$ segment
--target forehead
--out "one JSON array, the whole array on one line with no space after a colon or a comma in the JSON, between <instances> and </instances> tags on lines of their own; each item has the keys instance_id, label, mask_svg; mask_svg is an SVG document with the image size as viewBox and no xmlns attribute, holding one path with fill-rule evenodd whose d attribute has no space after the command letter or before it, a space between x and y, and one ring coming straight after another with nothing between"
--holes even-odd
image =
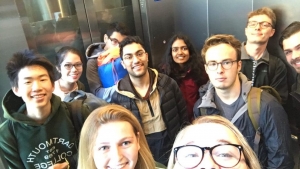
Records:
<instances>
[{"instance_id":1,"label":"forehead","mask_svg":"<svg viewBox=\"0 0 300 169\"><path fill-rule=\"evenodd\" d=\"M121 34L121 33L115 31L115 32L112 33L110 37L110 38L117 39L120 43L125 37L126 39L126 36Z\"/></svg>"},{"instance_id":2,"label":"forehead","mask_svg":"<svg viewBox=\"0 0 300 169\"><path fill-rule=\"evenodd\" d=\"M135 135L132 125L129 122L125 121L114 121L116 122L111 122L104 124L101 125L98 130L98 134L96 140L96 142L117 142L121 139L125 137L134 137ZM115 134L110 134L113 133Z\"/></svg>"},{"instance_id":3,"label":"forehead","mask_svg":"<svg viewBox=\"0 0 300 169\"><path fill-rule=\"evenodd\" d=\"M194 125L187 131L183 137L182 142L181 142L183 145L188 143L195 144L201 147L208 146L206 147L216 146L214 145L225 143L222 141L226 141L233 144L240 144L240 143L235 135L231 130L224 126L220 124L212 123L202 123L204 124L200 124ZM195 137L195 133L197 133L198 137Z\"/></svg>"},{"instance_id":4,"label":"forehead","mask_svg":"<svg viewBox=\"0 0 300 169\"><path fill-rule=\"evenodd\" d=\"M123 47L123 55L128 54L134 54L138 51L140 50L144 50L144 49L141 44L136 43L133 43L129 44Z\"/></svg>"},{"instance_id":5,"label":"forehead","mask_svg":"<svg viewBox=\"0 0 300 169\"><path fill-rule=\"evenodd\" d=\"M18 79L21 80L29 78L36 78L42 76L49 76L48 71L43 67L39 65L30 65L32 66L27 66L21 69L20 70L18 74Z\"/></svg>"},{"instance_id":6,"label":"forehead","mask_svg":"<svg viewBox=\"0 0 300 169\"><path fill-rule=\"evenodd\" d=\"M290 36L290 37L283 40L283 48L284 50L292 48L300 44L300 29L298 32Z\"/></svg>"},{"instance_id":7,"label":"forehead","mask_svg":"<svg viewBox=\"0 0 300 169\"><path fill-rule=\"evenodd\" d=\"M231 46L227 44L218 44L220 45L213 46L208 49L205 56L206 58L206 62L211 61L221 61L225 59L230 59L234 60L237 59L237 55L235 49Z\"/></svg>"},{"instance_id":8,"label":"forehead","mask_svg":"<svg viewBox=\"0 0 300 169\"><path fill-rule=\"evenodd\" d=\"M80 56L78 56L78 55L71 52L68 52L65 56L63 62L73 62L80 61Z\"/></svg>"},{"instance_id":9,"label":"forehead","mask_svg":"<svg viewBox=\"0 0 300 169\"><path fill-rule=\"evenodd\" d=\"M270 23L272 22L271 18L270 18L266 15L255 15L251 17L250 16L249 21L254 21L261 22L266 21Z\"/></svg>"},{"instance_id":10,"label":"forehead","mask_svg":"<svg viewBox=\"0 0 300 169\"><path fill-rule=\"evenodd\" d=\"M186 44L183 39L177 39L173 42L172 47L175 47L186 46Z\"/></svg>"}]
</instances>

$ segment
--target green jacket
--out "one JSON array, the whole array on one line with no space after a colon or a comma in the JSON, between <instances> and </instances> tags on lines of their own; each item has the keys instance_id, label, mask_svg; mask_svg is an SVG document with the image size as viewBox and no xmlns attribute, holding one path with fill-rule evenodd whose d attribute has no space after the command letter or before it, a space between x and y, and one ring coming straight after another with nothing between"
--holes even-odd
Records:
<instances>
[{"instance_id":1,"label":"green jacket","mask_svg":"<svg viewBox=\"0 0 300 169\"><path fill-rule=\"evenodd\" d=\"M55 164L65 162L67 158L69 160L77 153L78 139L70 114L66 105L59 97L53 94L51 100L51 112L48 118L44 124L39 124L29 118L23 113L26 109L26 106L21 97L18 97L10 90L4 97L2 104L6 121L3 122L0 127L0 147L2 150L5 158L10 168L15 169L23 169L47 168ZM81 106L83 119L86 119L90 112L86 106Z\"/></svg>"}]
</instances>

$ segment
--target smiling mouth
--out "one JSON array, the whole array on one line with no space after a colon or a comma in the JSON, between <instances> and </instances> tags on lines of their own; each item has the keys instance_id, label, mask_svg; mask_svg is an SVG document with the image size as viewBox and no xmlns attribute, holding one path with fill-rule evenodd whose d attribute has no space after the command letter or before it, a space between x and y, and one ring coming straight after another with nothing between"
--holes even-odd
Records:
<instances>
[{"instance_id":1,"label":"smiling mouth","mask_svg":"<svg viewBox=\"0 0 300 169\"><path fill-rule=\"evenodd\" d=\"M120 164L114 167L107 167L110 169L121 169L127 165L128 163L127 161L126 163Z\"/></svg>"}]
</instances>

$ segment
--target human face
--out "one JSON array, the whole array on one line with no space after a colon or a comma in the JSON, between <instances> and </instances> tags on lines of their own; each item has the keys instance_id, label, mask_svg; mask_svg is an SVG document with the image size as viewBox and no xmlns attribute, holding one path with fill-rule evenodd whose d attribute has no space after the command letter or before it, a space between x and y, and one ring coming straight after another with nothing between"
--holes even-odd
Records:
<instances>
[{"instance_id":1,"label":"human face","mask_svg":"<svg viewBox=\"0 0 300 169\"><path fill-rule=\"evenodd\" d=\"M143 47L140 44L134 43L130 44L129 44L123 47L123 58L122 62L121 62L124 68L127 69L129 76L132 77L137 78L142 77L147 73L148 65L148 55L145 51Z\"/></svg>"},{"instance_id":2,"label":"human face","mask_svg":"<svg viewBox=\"0 0 300 169\"><path fill-rule=\"evenodd\" d=\"M33 65L31 66L27 66L21 69L18 74L18 87L13 88L14 93L18 96L22 98L26 105L26 107L31 108L41 109L42 110L48 106L51 106L50 100L52 96L52 93L54 89L54 86L50 79L49 75L47 71L44 67L37 65Z\"/></svg>"},{"instance_id":3,"label":"human face","mask_svg":"<svg viewBox=\"0 0 300 169\"><path fill-rule=\"evenodd\" d=\"M245 33L247 37L247 43L262 44L263 44L267 43L270 37L272 37L275 32L275 28L274 30L271 26L266 28L262 28L260 24L257 24L254 28L250 28L248 25L245 29ZM251 22L267 22L271 24L272 22L272 20L266 15L256 15L250 18L249 17L248 23Z\"/></svg>"},{"instance_id":4,"label":"human face","mask_svg":"<svg viewBox=\"0 0 300 169\"><path fill-rule=\"evenodd\" d=\"M225 90L229 90L233 88L235 84L239 83L238 76L238 72L240 71L241 67L241 61L235 62L232 63L232 67L231 68L227 70L225 69L219 64L216 70L212 70L208 69L207 64L211 62L215 62L219 63L223 61L233 61L237 60L237 56L236 52L233 47L227 44L221 44L211 47L207 50L206 55L205 54L206 60L205 69L208 75L211 82L214 86L216 89Z\"/></svg>"},{"instance_id":5,"label":"human face","mask_svg":"<svg viewBox=\"0 0 300 169\"><path fill-rule=\"evenodd\" d=\"M201 124L197 124L192 126L186 130L182 139L178 142L178 146L189 145L195 145L201 147L213 147L220 144L230 144L241 145L241 144L235 135L231 130L224 126L220 124L212 123L205 123ZM209 151L205 150L203 158L202 160L194 169L207 168L222 169L224 168L215 163L215 162L211 156ZM241 157L239 162L234 166L230 169L247 169L248 167L245 161L243 153L241 153ZM178 158L180 154L177 153L177 157L175 163L174 169L186 169L179 162ZM181 158L187 158L183 163L190 159L192 164L200 154L197 156L181 156ZM189 153L201 153L201 151L197 151L197 149L189 149ZM239 156L238 149L235 154L237 159ZM195 133L197 133L200 137L195 137ZM234 153L231 150L230 153ZM226 158L228 157L223 157Z\"/></svg>"},{"instance_id":6,"label":"human face","mask_svg":"<svg viewBox=\"0 0 300 169\"><path fill-rule=\"evenodd\" d=\"M140 148L139 141L139 137L138 139L139 134L134 132L132 125L128 122L124 121L114 121L116 122L111 122L104 124L98 129L98 133L93 151L93 157L96 167L99 169L105 168L110 169L134 169L136 165L138 158L138 152Z\"/></svg>"},{"instance_id":7,"label":"human face","mask_svg":"<svg viewBox=\"0 0 300 169\"><path fill-rule=\"evenodd\" d=\"M82 63L79 56L78 55L71 52L68 52L65 56L64 60L63 61L60 65L60 67L61 79L69 83L74 83L78 81L81 75L83 70Z\"/></svg>"},{"instance_id":8,"label":"human face","mask_svg":"<svg viewBox=\"0 0 300 169\"><path fill-rule=\"evenodd\" d=\"M172 45L172 56L175 63L177 63L182 66L183 64L189 60L190 56L188 48L185 42L181 39L177 39L177 41L176 39Z\"/></svg>"},{"instance_id":9,"label":"human face","mask_svg":"<svg viewBox=\"0 0 300 169\"><path fill-rule=\"evenodd\" d=\"M283 49L286 56L287 61L294 67L298 74L299 72L300 74L300 31L292 35L288 38L283 40Z\"/></svg>"},{"instance_id":10,"label":"human face","mask_svg":"<svg viewBox=\"0 0 300 169\"><path fill-rule=\"evenodd\" d=\"M126 38L126 36L121 34L122 33L117 32L113 32L109 38L108 36L108 39L106 41L106 49L109 49L113 47L118 47L120 42L124 39Z\"/></svg>"}]
</instances>

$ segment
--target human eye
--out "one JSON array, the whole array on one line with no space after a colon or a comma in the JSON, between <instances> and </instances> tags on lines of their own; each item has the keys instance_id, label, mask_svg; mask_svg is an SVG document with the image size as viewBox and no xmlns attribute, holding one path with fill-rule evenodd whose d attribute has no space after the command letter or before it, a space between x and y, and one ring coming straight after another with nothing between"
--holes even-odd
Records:
<instances>
[{"instance_id":1,"label":"human eye","mask_svg":"<svg viewBox=\"0 0 300 169\"><path fill-rule=\"evenodd\" d=\"M31 84L31 81L24 81L24 84L28 85Z\"/></svg>"},{"instance_id":2,"label":"human eye","mask_svg":"<svg viewBox=\"0 0 300 169\"><path fill-rule=\"evenodd\" d=\"M67 69L70 69L72 66L72 64L66 64L63 66Z\"/></svg>"},{"instance_id":3,"label":"human eye","mask_svg":"<svg viewBox=\"0 0 300 169\"><path fill-rule=\"evenodd\" d=\"M183 52L184 51L187 51L188 50L187 46L186 46L182 47Z\"/></svg>"},{"instance_id":4,"label":"human eye","mask_svg":"<svg viewBox=\"0 0 300 169\"><path fill-rule=\"evenodd\" d=\"M287 56L292 53L291 52L290 50L286 50L285 52L284 50L284 54Z\"/></svg>"},{"instance_id":5,"label":"human eye","mask_svg":"<svg viewBox=\"0 0 300 169\"><path fill-rule=\"evenodd\" d=\"M97 149L100 151L107 151L109 148L109 146L101 146Z\"/></svg>"},{"instance_id":6,"label":"human eye","mask_svg":"<svg viewBox=\"0 0 300 169\"><path fill-rule=\"evenodd\" d=\"M125 55L123 58L126 60L128 60L132 59L132 55Z\"/></svg>"},{"instance_id":7,"label":"human eye","mask_svg":"<svg viewBox=\"0 0 300 169\"><path fill-rule=\"evenodd\" d=\"M178 51L178 47L173 47L172 50L172 52L177 52Z\"/></svg>"},{"instance_id":8,"label":"human eye","mask_svg":"<svg viewBox=\"0 0 300 169\"><path fill-rule=\"evenodd\" d=\"M266 28L271 26L270 25L268 22L263 22L261 23L262 27Z\"/></svg>"},{"instance_id":9,"label":"human eye","mask_svg":"<svg viewBox=\"0 0 300 169\"><path fill-rule=\"evenodd\" d=\"M200 156L196 153L189 153L191 154L186 154L185 158L191 158L198 157Z\"/></svg>"},{"instance_id":10,"label":"human eye","mask_svg":"<svg viewBox=\"0 0 300 169\"><path fill-rule=\"evenodd\" d=\"M208 66L211 66L212 67L217 65L217 63L215 62L208 62Z\"/></svg>"},{"instance_id":11,"label":"human eye","mask_svg":"<svg viewBox=\"0 0 300 169\"><path fill-rule=\"evenodd\" d=\"M138 58L139 57L143 56L144 52L142 51L141 51L137 53Z\"/></svg>"},{"instance_id":12,"label":"human eye","mask_svg":"<svg viewBox=\"0 0 300 169\"><path fill-rule=\"evenodd\" d=\"M248 26L252 27L257 25L257 22L253 21L249 21L251 22L248 22Z\"/></svg>"},{"instance_id":13,"label":"human eye","mask_svg":"<svg viewBox=\"0 0 300 169\"><path fill-rule=\"evenodd\" d=\"M76 62L75 67L78 68L82 67L82 63L77 63Z\"/></svg>"},{"instance_id":14,"label":"human eye","mask_svg":"<svg viewBox=\"0 0 300 169\"><path fill-rule=\"evenodd\" d=\"M130 141L125 141L123 142L122 143L123 148L124 147L128 147L131 143Z\"/></svg>"},{"instance_id":15,"label":"human eye","mask_svg":"<svg viewBox=\"0 0 300 169\"><path fill-rule=\"evenodd\" d=\"M224 66L229 65L233 62L231 61L224 61L223 60L222 65L226 65Z\"/></svg>"}]
</instances>

